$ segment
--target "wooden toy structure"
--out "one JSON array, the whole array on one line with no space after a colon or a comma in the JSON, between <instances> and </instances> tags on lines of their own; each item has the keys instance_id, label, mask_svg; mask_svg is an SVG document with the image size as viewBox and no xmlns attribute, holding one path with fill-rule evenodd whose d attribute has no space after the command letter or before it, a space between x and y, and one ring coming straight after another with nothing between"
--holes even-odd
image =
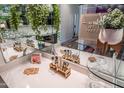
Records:
<instances>
[{"instance_id":1,"label":"wooden toy structure","mask_svg":"<svg viewBox=\"0 0 124 93\"><path fill-rule=\"evenodd\" d=\"M69 63L67 62L63 62L61 57L55 56L56 57L52 57L52 61L54 62L50 63L50 65L49 65L51 70L53 70L58 73L59 73L65 77L66 78L70 76L71 72L71 68L69 68Z\"/></svg>"},{"instance_id":2,"label":"wooden toy structure","mask_svg":"<svg viewBox=\"0 0 124 93\"><path fill-rule=\"evenodd\" d=\"M79 55L74 54L73 55L71 50L70 50L64 50L64 55L62 57L63 59L68 60L75 63L80 64L80 60Z\"/></svg>"},{"instance_id":3,"label":"wooden toy structure","mask_svg":"<svg viewBox=\"0 0 124 93\"><path fill-rule=\"evenodd\" d=\"M27 46L33 47L34 49L35 45L33 40L26 39L28 40L26 40Z\"/></svg>"},{"instance_id":4,"label":"wooden toy structure","mask_svg":"<svg viewBox=\"0 0 124 93\"><path fill-rule=\"evenodd\" d=\"M13 46L14 50L18 51L19 52L23 51L24 50L21 44L21 42L15 42Z\"/></svg>"}]
</instances>

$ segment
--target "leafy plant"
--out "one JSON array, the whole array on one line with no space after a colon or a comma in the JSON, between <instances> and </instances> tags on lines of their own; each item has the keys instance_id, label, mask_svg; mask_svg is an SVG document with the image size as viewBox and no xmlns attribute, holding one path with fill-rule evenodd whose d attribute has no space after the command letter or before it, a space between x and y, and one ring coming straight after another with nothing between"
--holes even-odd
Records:
<instances>
[{"instance_id":1,"label":"leafy plant","mask_svg":"<svg viewBox=\"0 0 124 93\"><path fill-rule=\"evenodd\" d=\"M18 10L18 5L12 5L10 9L10 22L11 26L13 29L14 30L18 30L18 28L20 21L20 14Z\"/></svg>"},{"instance_id":2,"label":"leafy plant","mask_svg":"<svg viewBox=\"0 0 124 93\"><path fill-rule=\"evenodd\" d=\"M60 10L58 5L57 4L53 4L53 26L56 31L59 31L60 27Z\"/></svg>"},{"instance_id":3,"label":"leafy plant","mask_svg":"<svg viewBox=\"0 0 124 93\"><path fill-rule=\"evenodd\" d=\"M28 19L31 25L33 30L35 31L37 35L41 35L40 34L39 28L41 28L45 30L47 30L47 19L49 15L49 9L48 5L44 4L33 4L35 5L31 4L33 5L28 5L27 12Z\"/></svg>"},{"instance_id":4,"label":"leafy plant","mask_svg":"<svg viewBox=\"0 0 124 93\"><path fill-rule=\"evenodd\" d=\"M8 19L8 16L0 16L0 21L4 21Z\"/></svg>"},{"instance_id":5,"label":"leafy plant","mask_svg":"<svg viewBox=\"0 0 124 93\"><path fill-rule=\"evenodd\" d=\"M1 14L0 15L0 21L5 21L9 18L8 17L7 15L5 16ZM4 12L3 11L3 9L4 9L2 4L1 6L0 4L0 11Z\"/></svg>"},{"instance_id":6,"label":"leafy plant","mask_svg":"<svg viewBox=\"0 0 124 93\"><path fill-rule=\"evenodd\" d=\"M120 29L124 27L124 15L122 11L116 8L117 9L112 10L114 11L109 11L108 13L104 15L100 21L101 26L107 29Z\"/></svg>"},{"instance_id":7,"label":"leafy plant","mask_svg":"<svg viewBox=\"0 0 124 93\"><path fill-rule=\"evenodd\" d=\"M1 9L2 11L3 5L0 4L0 11Z\"/></svg>"}]
</instances>

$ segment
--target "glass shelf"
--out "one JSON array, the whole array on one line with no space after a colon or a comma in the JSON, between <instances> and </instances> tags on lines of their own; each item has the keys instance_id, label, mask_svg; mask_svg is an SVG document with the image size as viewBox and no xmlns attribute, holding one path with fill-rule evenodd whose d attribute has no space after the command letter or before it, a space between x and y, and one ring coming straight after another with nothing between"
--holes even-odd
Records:
<instances>
[{"instance_id":1,"label":"glass shelf","mask_svg":"<svg viewBox=\"0 0 124 93\"><path fill-rule=\"evenodd\" d=\"M113 59L111 58L99 55L94 54L91 56L96 58L96 60L97 61L93 62L88 61L88 65L87 63L88 68L92 73L101 78L107 81L120 87L124 87L124 72L123 74L124 68L124 62L123 62L119 60L113 61Z\"/></svg>"}]
</instances>

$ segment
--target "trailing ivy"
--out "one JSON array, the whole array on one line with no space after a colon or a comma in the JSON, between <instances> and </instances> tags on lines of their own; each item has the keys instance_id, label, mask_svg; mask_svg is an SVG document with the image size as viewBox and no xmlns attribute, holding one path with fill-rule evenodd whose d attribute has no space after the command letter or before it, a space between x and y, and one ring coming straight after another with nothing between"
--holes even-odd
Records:
<instances>
[{"instance_id":1,"label":"trailing ivy","mask_svg":"<svg viewBox=\"0 0 124 93\"><path fill-rule=\"evenodd\" d=\"M37 35L40 34L39 28L41 28L45 30L47 30L47 19L49 15L49 9L48 5L44 4L30 4L32 5L28 5L27 9L27 13L28 19L31 25L33 30L35 31Z\"/></svg>"},{"instance_id":2,"label":"trailing ivy","mask_svg":"<svg viewBox=\"0 0 124 93\"><path fill-rule=\"evenodd\" d=\"M18 28L20 21L20 14L18 10L18 5L12 5L10 9L10 22L11 26L13 29L14 30L18 30Z\"/></svg>"},{"instance_id":3,"label":"trailing ivy","mask_svg":"<svg viewBox=\"0 0 124 93\"><path fill-rule=\"evenodd\" d=\"M58 5L57 4L53 4L53 25L54 29L58 32L60 28L60 10Z\"/></svg>"}]
</instances>

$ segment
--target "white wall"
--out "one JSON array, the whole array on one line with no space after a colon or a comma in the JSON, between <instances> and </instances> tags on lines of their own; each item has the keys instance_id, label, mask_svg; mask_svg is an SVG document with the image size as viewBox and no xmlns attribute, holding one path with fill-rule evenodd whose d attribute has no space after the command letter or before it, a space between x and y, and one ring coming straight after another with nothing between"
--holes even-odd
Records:
<instances>
[{"instance_id":1,"label":"white wall","mask_svg":"<svg viewBox=\"0 0 124 93\"><path fill-rule=\"evenodd\" d=\"M60 4L61 18L61 33L60 37L61 35L60 39L61 43L62 43L71 39L72 39L73 35L73 25L74 17L75 13L78 13L79 15L79 10L78 5L72 5L66 4L62 4L61 6Z\"/></svg>"},{"instance_id":2,"label":"white wall","mask_svg":"<svg viewBox=\"0 0 124 93\"><path fill-rule=\"evenodd\" d=\"M86 4L84 5L80 5L80 10L81 14L86 14L87 12L90 13L95 13L96 11L96 5L94 4Z\"/></svg>"}]
</instances>

